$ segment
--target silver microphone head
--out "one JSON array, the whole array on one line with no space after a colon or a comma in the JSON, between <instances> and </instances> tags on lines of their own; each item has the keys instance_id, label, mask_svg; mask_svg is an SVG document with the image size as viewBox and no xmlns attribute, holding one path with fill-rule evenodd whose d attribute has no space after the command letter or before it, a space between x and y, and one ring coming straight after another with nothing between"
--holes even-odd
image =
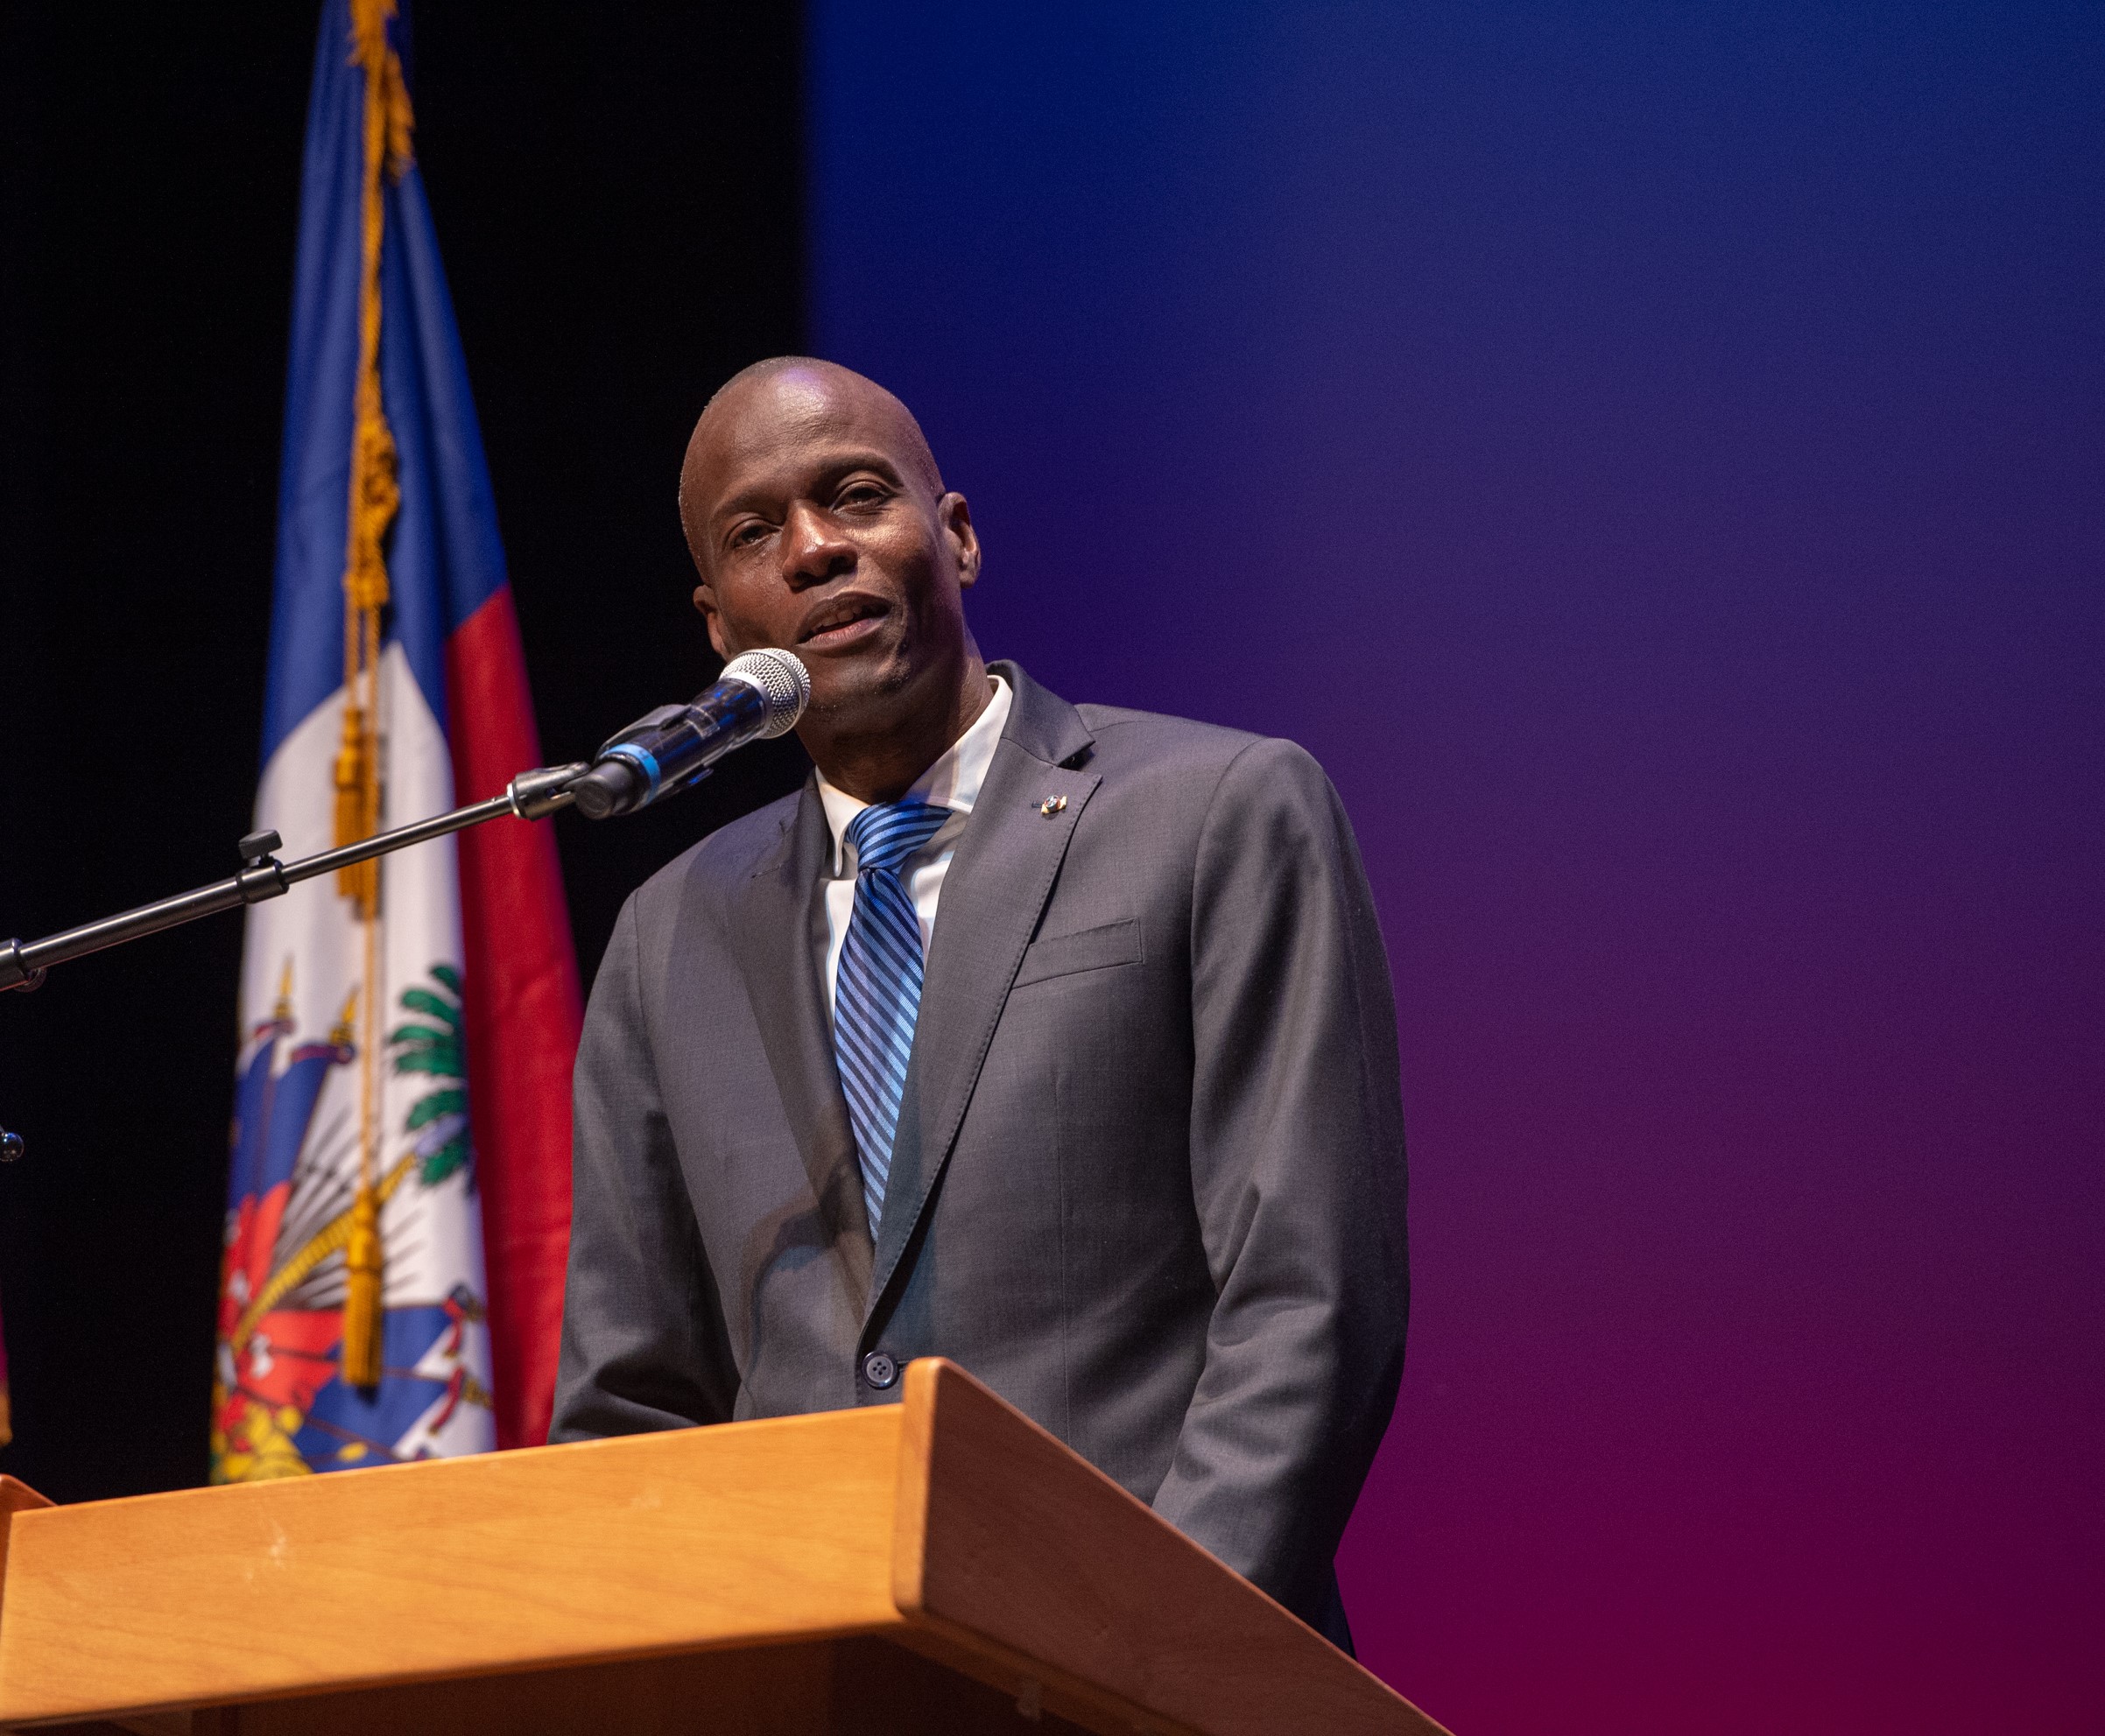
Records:
<instances>
[{"instance_id":1,"label":"silver microphone head","mask_svg":"<svg viewBox=\"0 0 2105 1736\"><path fill-rule=\"evenodd\" d=\"M722 671L723 678L737 680L759 691L764 701L766 720L760 733L764 739L776 738L792 729L808 704L811 692L808 672L800 660L789 651L771 648L746 652L733 659Z\"/></svg>"}]
</instances>

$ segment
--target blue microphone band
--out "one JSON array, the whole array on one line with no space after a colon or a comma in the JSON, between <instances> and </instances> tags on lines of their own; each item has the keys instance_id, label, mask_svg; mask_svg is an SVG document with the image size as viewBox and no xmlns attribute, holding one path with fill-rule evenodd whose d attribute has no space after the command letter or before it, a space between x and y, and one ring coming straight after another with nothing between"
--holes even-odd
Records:
<instances>
[{"instance_id":1,"label":"blue microphone band","mask_svg":"<svg viewBox=\"0 0 2105 1736\"><path fill-rule=\"evenodd\" d=\"M647 791L641 806L656 798L660 791L661 770L658 759L636 742L618 741L602 750L602 758L620 757L635 764L647 778Z\"/></svg>"}]
</instances>

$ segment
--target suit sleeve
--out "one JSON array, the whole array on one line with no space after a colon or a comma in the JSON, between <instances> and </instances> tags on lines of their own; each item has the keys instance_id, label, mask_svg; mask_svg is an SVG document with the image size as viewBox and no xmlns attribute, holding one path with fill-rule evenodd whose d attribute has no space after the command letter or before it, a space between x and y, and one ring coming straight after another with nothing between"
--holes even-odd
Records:
<instances>
[{"instance_id":1,"label":"suit sleeve","mask_svg":"<svg viewBox=\"0 0 2105 1736\"><path fill-rule=\"evenodd\" d=\"M642 1002L637 899L631 896L620 916L588 1005L574 1081L574 1205L552 1443L729 1421L738 1385L718 1298L659 1095Z\"/></svg>"},{"instance_id":2,"label":"suit sleeve","mask_svg":"<svg viewBox=\"0 0 2105 1736\"><path fill-rule=\"evenodd\" d=\"M1216 1297L1202 1370L1155 1508L1166 1518L1304 1618L1325 1627L1335 1597L1331 1560L1392 1411L1400 1381L1407 1305L1404 1148L1395 1015L1387 961L1362 864L1338 797L1314 761L1292 743L1264 740L1243 750L1221 778L1201 830L1193 876L1191 945L1194 1072L1190 1156L1193 1196Z\"/></svg>"}]
</instances>

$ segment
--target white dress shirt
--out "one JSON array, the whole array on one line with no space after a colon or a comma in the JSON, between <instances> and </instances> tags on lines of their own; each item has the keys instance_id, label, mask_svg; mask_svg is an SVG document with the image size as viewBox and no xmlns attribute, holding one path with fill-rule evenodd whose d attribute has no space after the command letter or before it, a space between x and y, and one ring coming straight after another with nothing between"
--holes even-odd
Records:
<instances>
[{"instance_id":1,"label":"white dress shirt","mask_svg":"<svg viewBox=\"0 0 2105 1736\"><path fill-rule=\"evenodd\" d=\"M1001 675L990 674L991 698L985 709L964 734L912 785L900 800L949 807L953 817L903 867L902 876L919 918L925 957L935 922L942 885L959 840L984 781L1010 709L1012 691ZM819 791L834 842L831 873L824 889L827 935L823 975L829 1021L833 1017L839 959L853 912L857 870L855 850L846 835L851 822L869 805L834 787L822 773L818 774Z\"/></svg>"}]
</instances>

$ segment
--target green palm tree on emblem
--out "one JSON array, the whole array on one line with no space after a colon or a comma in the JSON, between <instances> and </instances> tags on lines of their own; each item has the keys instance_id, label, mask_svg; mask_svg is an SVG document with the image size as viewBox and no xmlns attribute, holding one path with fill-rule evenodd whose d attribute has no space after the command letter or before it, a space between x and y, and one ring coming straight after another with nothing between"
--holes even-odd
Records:
<instances>
[{"instance_id":1,"label":"green palm tree on emblem","mask_svg":"<svg viewBox=\"0 0 2105 1736\"><path fill-rule=\"evenodd\" d=\"M436 962L429 971L440 991L413 986L400 995L401 1008L437 1023L404 1023L388 1035L395 1073L431 1075L435 1087L412 1105L405 1128L413 1136L419 1182L426 1187L437 1186L457 1170L471 1166L460 974L450 966Z\"/></svg>"}]
</instances>

